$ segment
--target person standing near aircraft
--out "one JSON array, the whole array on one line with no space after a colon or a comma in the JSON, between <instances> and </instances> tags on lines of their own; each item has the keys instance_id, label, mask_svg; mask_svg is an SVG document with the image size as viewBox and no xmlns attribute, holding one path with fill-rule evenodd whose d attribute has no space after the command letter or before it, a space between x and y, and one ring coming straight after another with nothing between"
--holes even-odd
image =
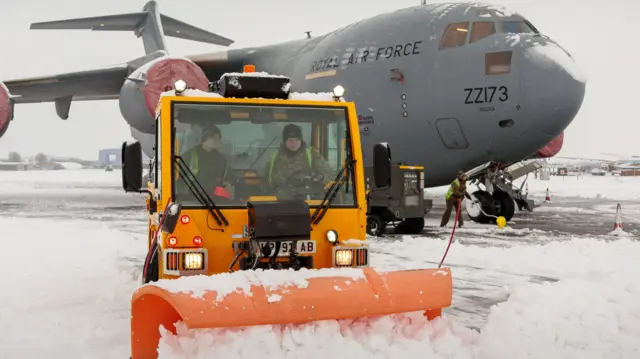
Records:
<instances>
[{"instance_id":1,"label":"person standing near aircraft","mask_svg":"<svg viewBox=\"0 0 640 359\"><path fill-rule=\"evenodd\" d=\"M456 179L451 184L449 189L445 195L446 203L446 208L443 214L440 227L445 227L449 220L453 208L455 207L457 212L458 211L461 205L464 198L472 199L466 190L466 184L468 177L463 171L459 171ZM463 217L461 212L458 217L458 227L463 227Z\"/></svg>"},{"instance_id":2,"label":"person standing near aircraft","mask_svg":"<svg viewBox=\"0 0 640 359\"><path fill-rule=\"evenodd\" d=\"M223 197L230 198L229 192L225 191L231 187L231 183L235 182L234 174L230 167L228 162L224 155L218 151L219 144L222 136L220 130L217 126L213 125L203 129L201 136L202 141L200 145L193 148L187 151L181 156L202 186L207 191L211 194ZM182 180L182 185L186 185Z\"/></svg>"},{"instance_id":3,"label":"person standing near aircraft","mask_svg":"<svg viewBox=\"0 0 640 359\"><path fill-rule=\"evenodd\" d=\"M330 181L335 174L326 160L313 147L309 146L303 141L302 130L298 125L292 124L287 124L282 131L282 145L269 161L266 166L266 188L269 190L283 190L283 187L288 184L292 175L297 172L302 172L305 170L314 171L323 176L319 181L325 184Z\"/></svg>"}]
</instances>

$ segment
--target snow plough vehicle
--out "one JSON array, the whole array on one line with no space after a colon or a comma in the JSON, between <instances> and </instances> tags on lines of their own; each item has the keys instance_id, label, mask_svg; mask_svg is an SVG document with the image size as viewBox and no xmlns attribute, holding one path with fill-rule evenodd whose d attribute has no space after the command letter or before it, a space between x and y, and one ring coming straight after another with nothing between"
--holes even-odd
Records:
<instances>
[{"instance_id":1,"label":"snow plough vehicle","mask_svg":"<svg viewBox=\"0 0 640 359\"><path fill-rule=\"evenodd\" d=\"M436 318L452 302L452 280L450 268L442 268L378 272L371 267L366 232L365 176L355 104L344 100L344 89L338 85L332 93L290 93L290 78L247 70L242 73L226 73L206 91L193 90L182 79L160 97L155 116L156 138L155 152L145 189L142 179L143 167L141 143L125 142L122 147L122 178L124 191L146 193L149 216L148 253L144 263L141 286L133 293L131 307L131 358L157 358L162 326L175 334L178 321L193 329L293 324L324 320L350 319L419 311L425 313L425 320ZM389 188L391 180L391 151L385 142L373 147L374 176L370 191Z\"/></svg>"}]
</instances>

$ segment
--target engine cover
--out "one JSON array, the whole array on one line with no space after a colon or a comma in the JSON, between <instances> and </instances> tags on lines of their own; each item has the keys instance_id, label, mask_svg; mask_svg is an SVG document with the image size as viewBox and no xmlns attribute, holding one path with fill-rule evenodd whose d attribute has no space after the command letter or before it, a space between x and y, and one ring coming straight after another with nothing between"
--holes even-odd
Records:
<instances>
[{"instance_id":1,"label":"engine cover","mask_svg":"<svg viewBox=\"0 0 640 359\"><path fill-rule=\"evenodd\" d=\"M164 56L153 60L143 65L127 77L120 91L119 106L122 115L132 127L144 133L154 133L154 123L155 111L162 93L173 89L174 82L182 78L187 84L188 88L208 91L209 81L200 67L190 60L182 57Z\"/></svg>"},{"instance_id":2,"label":"engine cover","mask_svg":"<svg viewBox=\"0 0 640 359\"><path fill-rule=\"evenodd\" d=\"M12 105L9 98L10 94L8 88L3 84L5 83L0 82L0 138L4 135L7 130L12 117Z\"/></svg>"},{"instance_id":3,"label":"engine cover","mask_svg":"<svg viewBox=\"0 0 640 359\"><path fill-rule=\"evenodd\" d=\"M287 201L283 202L248 202L249 230L253 233L252 237L259 241L281 241L302 240L310 238L311 223L308 204L304 201Z\"/></svg>"},{"instance_id":4,"label":"engine cover","mask_svg":"<svg viewBox=\"0 0 640 359\"><path fill-rule=\"evenodd\" d=\"M533 157L536 158L549 158L555 156L561 149L563 145L563 141L564 133L561 134L548 143L545 147L539 150Z\"/></svg>"}]
</instances>

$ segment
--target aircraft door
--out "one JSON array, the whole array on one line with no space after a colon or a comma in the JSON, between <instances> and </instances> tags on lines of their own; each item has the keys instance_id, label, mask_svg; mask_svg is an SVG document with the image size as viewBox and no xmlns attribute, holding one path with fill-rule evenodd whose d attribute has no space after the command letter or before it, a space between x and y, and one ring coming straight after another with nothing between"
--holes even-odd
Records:
<instances>
[{"instance_id":1,"label":"aircraft door","mask_svg":"<svg viewBox=\"0 0 640 359\"><path fill-rule=\"evenodd\" d=\"M436 121L436 127L441 140L445 148L450 149L462 149L467 148L469 144L460 125L458 120L454 118L441 118Z\"/></svg>"}]
</instances>

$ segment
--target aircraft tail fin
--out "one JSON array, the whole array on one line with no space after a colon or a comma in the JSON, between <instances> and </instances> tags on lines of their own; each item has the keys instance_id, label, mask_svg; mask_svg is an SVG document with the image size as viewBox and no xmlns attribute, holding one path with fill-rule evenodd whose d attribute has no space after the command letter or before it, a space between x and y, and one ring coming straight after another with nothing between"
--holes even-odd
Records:
<instances>
[{"instance_id":1,"label":"aircraft tail fin","mask_svg":"<svg viewBox=\"0 0 640 359\"><path fill-rule=\"evenodd\" d=\"M30 29L89 29L93 31L132 31L138 37L142 37L142 39L146 54L150 54L160 50L167 51L164 35L189 40L224 46L230 46L234 41L162 14L158 10L158 5L155 0L151 0L146 3L141 12L71 19L65 20L42 22L31 24Z\"/></svg>"}]
</instances>

